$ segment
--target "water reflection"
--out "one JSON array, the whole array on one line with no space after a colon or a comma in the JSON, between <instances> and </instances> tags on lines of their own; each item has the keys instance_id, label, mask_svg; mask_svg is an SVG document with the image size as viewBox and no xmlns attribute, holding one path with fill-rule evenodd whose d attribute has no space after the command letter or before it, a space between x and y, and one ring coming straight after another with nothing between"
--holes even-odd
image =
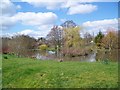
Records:
<instances>
[{"instance_id":1,"label":"water reflection","mask_svg":"<svg viewBox=\"0 0 120 90\"><path fill-rule=\"evenodd\" d=\"M63 61L75 61L88 62L95 62L96 60L96 53L92 53L87 56L83 56L73 57L63 57Z\"/></svg>"},{"instance_id":2,"label":"water reflection","mask_svg":"<svg viewBox=\"0 0 120 90\"><path fill-rule=\"evenodd\" d=\"M90 54L86 56L82 56L72 57L63 56L58 58L58 57L55 56L55 52L51 51L47 51L43 52L37 51L33 53L33 56L39 60L57 60L61 58L62 58L63 61L73 61L88 62L95 62L99 60L106 60L107 59L113 61L117 61L118 59L118 51L117 50L109 51L100 51L98 50L97 52L93 52Z\"/></svg>"},{"instance_id":3,"label":"water reflection","mask_svg":"<svg viewBox=\"0 0 120 90\"><path fill-rule=\"evenodd\" d=\"M96 60L96 53L92 53L87 56L83 56L73 57L66 57L68 56L60 57L64 60L62 61L78 61L85 62L83 61L88 62L95 62ZM36 54L35 57L40 60L55 60L53 59L57 60L61 58L56 57L55 54L46 52L47 53L43 53L45 54L39 52L39 53Z\"/></svg>"},{"instance_id":4,"label":"water reflection","mask_svg":"<svg viewBox=\"0 0 120 90\"><path fill-rule=\"evenodd\" d=\"M96 54L96 60L106 60L107 59L111 61L118 61L118 55L119 57L118 53L118 50L114 50L110 51L109 50L103 51L98 50Z\"/></svg>"},{"instance_id":5,"label":"water reflection","mask_svg":"<svg viewBox=\"0 0 120 90\"><path fill-rule=\"evenodd\" d=\"M49 60L56 59L51 55L52 56L44 55L43 55L39 53L38 52L35 56L37 59L42 60Z\"/></svg>"}]
</instances>

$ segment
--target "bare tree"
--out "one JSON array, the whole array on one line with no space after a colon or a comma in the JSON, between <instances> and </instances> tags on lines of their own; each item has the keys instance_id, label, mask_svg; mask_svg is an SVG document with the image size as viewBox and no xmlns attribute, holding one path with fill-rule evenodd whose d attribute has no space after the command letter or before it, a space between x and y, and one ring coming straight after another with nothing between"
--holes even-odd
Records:
<instances>
[{"instance_id":1,"label":"bare tree","mask_svg":"<svg viewBox=\"0 0 120 90\"><path fill-rule=\"evenodd\" d=\"M12 52L18 56L28 56L29 53L30 55L30 50L36 48L34 46L36 42L37 41L33 38L25 35L19 35L12 37L12 38L9 43L10 47Z\"/></svg>"},{"instance_id":2,"label":"bare tree","mask_svg":"<svg viewBox=\"0 0 120 90\"><path fill-rule=\"evenodd\" d=\"M84 34L84 39L85 45L89 45L92 40L93 40L93 36L91 35L87 32Z\"/></svg>"},{"instance_id":3,"label":"bare tree","mask_svg":"<svg viewBox=\"0 0 120 90\"><path fill-rule=\"evenodd\" d=\"M51 44L49 45L54 46L56 52L56 56L58 54L57 51L59 52L62 45L63 37L62 38L63 34L63 30L58 26L54 26L49 33L46 38L47 38L47 41Z\"/></svg>"},{"instance_id":4,"label":"bare tree","mask_svg":"<svg viewBox=\"0 0 120 90\"><path fill-rule=\"evenodd\" d=\"M107 35L105 35L105 36L102 40L103 45L104 47L109 49L109 50L113 49L118 48L118 33L114 30L110 29L110 31L109 29Z\"/></svg>"},{"instance_id":5,"label":"bare tree","mask_svg":"<svg viewBox=\"0 0 120 90\"><path fill-rule=\"evenodd\" d=\"M10 52L10 44L9 43L11 39L7 37L2 37L1 40L2 44L1 42L1 49L0 47L1 50L0 51L5 54L6 52L6 54Z\"/></svg>"}]
</instances>

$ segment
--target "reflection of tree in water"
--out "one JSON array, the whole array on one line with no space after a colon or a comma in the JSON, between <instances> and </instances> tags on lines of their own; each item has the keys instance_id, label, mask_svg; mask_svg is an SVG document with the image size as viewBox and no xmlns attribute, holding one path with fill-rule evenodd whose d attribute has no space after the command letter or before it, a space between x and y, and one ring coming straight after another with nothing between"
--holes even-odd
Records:
<instances>
[{"instance_id":1,"label":"reflection of tree in water","mask_svg":"<svg viewBox=\"0 0 120 90\"><path fill-rule=\"evenodd\" d=\"M118 60L118 51L116 50L110 50L112 51L106 50L101 51L103 50L99 51L101 50L99 50L96 55L96 60L105 60L114 61Z\"/></svg>"}]
</instances>

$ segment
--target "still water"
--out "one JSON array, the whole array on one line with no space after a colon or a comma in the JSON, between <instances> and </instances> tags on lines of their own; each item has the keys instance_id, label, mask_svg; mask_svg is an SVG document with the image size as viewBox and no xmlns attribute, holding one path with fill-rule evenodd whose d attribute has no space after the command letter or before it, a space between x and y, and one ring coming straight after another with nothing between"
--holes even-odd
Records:
<instances>
[{"instance_id":1,"label":"still water","mask_svg":"<svg viewBox=\"0 0 120 90\"><path fill-rule=\"evenodd\" d=\"M104 60L109 59L107 60L115 61L115 63L118 59L118 51L116 50L112 50L114 51L101 51L93 52L86 56L80 56L74 57L62 56L58 58L59 57L56 57L54 52L51 51L47 52L49 51L43 52L37 51L34 53L34 57L38 59L39 60L57 60L62 59L64 61L74 61L89 62L95 62L100 60Z\"/></svg>"},{"instance_id":2,"label":"still water","mask_svg":"<svg viewBox=\"0 0 120 90\"><path fill-rule=\"evenodd\" d=\"M95 62L96 60L96 53L92 53L87 56L83 56L73 57L68 57L66 56L57 58L55 55L50 55L44 56L46 55L42 55L39 53L37 53L36 56L37 59L44 60L51 60L56 59L54 60L62 59L64 61L75 61L88 62Z\"/></svg>"}]
</instances>

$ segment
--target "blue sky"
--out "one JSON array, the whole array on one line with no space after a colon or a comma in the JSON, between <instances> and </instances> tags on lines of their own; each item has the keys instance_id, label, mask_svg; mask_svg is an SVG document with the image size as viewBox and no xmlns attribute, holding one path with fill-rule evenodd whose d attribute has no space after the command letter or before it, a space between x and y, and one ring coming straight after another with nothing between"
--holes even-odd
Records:
<instances>
[{"instance_id":1,"label":"blue sky","mask_svg":"<svg viewBox=\"0 0 120 90\"><path fill-rule=\"evenodd\" d=\"M15 5L21 5L19 6L24 7L16 12L37 12L35 13L42 12L54 12L59 18L56 24L61 24L60 19L63 19L64 18L68 20L72 20L76 22L78 24L82 24L84 22L89 20L90 21L97 20L106 19L117 18L118 16L118 6L117 4L119 3L115 2L96 2L91 4L96 5L97 5L98 9L99 10L97 10L92 13L86 14L82 14L68 15L66 14L67 10L66 9L54 10L48 10L45 8L44 7L40 8L36 8L31 5L27 4L29 3L21 2L14 2Z\"/></svg>"},{"instance_id":2,"label":"blue sky","mask_svg":"<svg viewBox=\"0 0 120 90\"><path fill-rule=\"evenodd\" d=\"M5 0L9 2L4 2L5 6L3 4L2 9L4 11L1 17L3 21L2 24L3 28L2 29L3 35L7 35L11 36L15 34L24 34L29 35L36 38L43 37L45 37L50 30L53 25L59 25L63 23L64 21L68 20L72 20L78 25L85 27L83 31L86 32L92 33L93 32L97 33L99 30L100 29L104 32L106 32L108 27L109 28L117 29L118 10L118 3L116 2L92 2L82 3L78 2L72 3L65 1L67 2L52 2L41 2L43 3L38 2L34 2L34 0L31 4L30 0L22 0L27 2L12 2L8 0Z\"/></svg>"}]
</instances>

